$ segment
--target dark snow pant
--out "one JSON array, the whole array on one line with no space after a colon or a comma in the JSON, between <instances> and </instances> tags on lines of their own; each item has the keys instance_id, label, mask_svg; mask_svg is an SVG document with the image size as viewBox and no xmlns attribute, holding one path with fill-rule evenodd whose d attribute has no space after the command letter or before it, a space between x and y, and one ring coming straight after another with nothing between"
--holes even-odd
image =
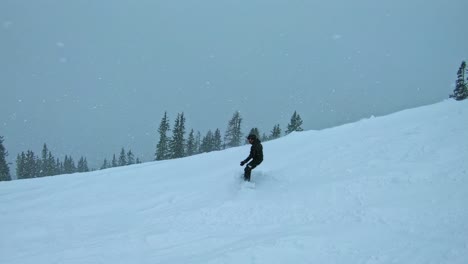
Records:
<instances>
[{"instance_id":1,"label":"dark snow pant","mask_svg":"<svg viewBox=\"0 0 468 264\"><path fill-rule=\"evenodd\" d=\"M251 172L254 168L260 164L261 163L256 163L252 161L253 162L248 163L244 170L244 180L246 181L250 181L251 176Z\"/></svg>"}]
</instances>

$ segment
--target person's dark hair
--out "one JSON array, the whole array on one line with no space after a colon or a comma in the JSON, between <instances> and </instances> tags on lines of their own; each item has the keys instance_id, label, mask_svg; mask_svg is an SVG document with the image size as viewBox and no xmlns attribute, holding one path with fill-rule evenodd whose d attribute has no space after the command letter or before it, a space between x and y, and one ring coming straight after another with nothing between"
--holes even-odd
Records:
<instances>
[{"instance_id":1,"label":"person's dark hair","mask_svg":"<svg viewBox=\"0 0 468 264\"><path fill-rule=\"evenodd\" d=\"M256 135L252 134L248 135L247 139L257 140L255 139L257 139Z\"/></svg>"}]
</instances>

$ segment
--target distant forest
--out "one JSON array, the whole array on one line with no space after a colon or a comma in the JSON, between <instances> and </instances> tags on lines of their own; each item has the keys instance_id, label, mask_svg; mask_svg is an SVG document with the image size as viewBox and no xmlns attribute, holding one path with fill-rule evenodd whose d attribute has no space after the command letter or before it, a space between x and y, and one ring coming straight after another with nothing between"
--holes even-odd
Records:
<instances>
[{"instance_id":1,"label":"distant forest","mask_svg":"<svg viewBox=\"0 0 468 264\"><path fill-rule=\"evenodd\" d=\"M192 129L187 133L185 126L186 119L183 113L178 113L172 128L166 111L162 118L157 132L159 136L158 142L155 148L154 160L163 160L179 158L243 145L245 142L244 136L247 136L242 131L242 118L239 112L235 112L228 123L224 136L221 134L220 129L210 130L202 137L201 133ZM119 155L113 154L112 159L104 158L103 162L100 168L89 168L86 157L81 156L76 164L73 157L66 155L63 160L54 156L45 142L40 156L35 154L32 150L24 151L17 155L16 160L16 179L23 179L91 171L142 163L140 159L135 157L134 153L130 150L126 151L123 147ZM4 147L3 143L4 139L0 135L0 181L8 181L12 179L6 159L8 153ZM282 136L282 131L279 124L275 124L269 134L264 133L260 135L259 128L252 128L248 134L254 134L263 141L266 141L278 138ZM299 114L295 111L293 114L284 134L288 134L294 131L303 131L302 126L303 122Z\"/></svg>"}]
</instances>

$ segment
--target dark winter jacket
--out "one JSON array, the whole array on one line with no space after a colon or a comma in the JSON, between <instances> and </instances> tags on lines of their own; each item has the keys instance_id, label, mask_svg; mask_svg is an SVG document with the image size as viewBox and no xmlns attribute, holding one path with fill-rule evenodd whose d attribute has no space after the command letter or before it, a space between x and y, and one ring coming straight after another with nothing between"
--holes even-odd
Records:
<instances>
[{"instance_id":1,"label":"dark winter jacket","mask_svg":"<svg viewBox=\"0 0 468 264\"><path fill-rule=\"evenodd\" d=\"M263 147L259 139L255 139L251 147L250 154L244 161L246 164L250 159L254 159L251 161L256 165L260 164L263 160Z\"/></svg>"}]
</instances>

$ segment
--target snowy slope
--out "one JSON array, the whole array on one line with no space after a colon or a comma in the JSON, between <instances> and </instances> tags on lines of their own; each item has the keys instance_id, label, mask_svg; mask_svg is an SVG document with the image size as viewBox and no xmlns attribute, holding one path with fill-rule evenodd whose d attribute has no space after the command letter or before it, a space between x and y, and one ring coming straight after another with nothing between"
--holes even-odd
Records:
<instances>
[{"instance_id":1,"label":"snowy slope","mask_svg":"<svg viewBox=\"0 0 468 264\"><path fill-rule=\"evenodd\" d=\"M458 102L448 100L440 103L324 130L300 132L264 144L265 162L253 172L254 189L244 185L239 178L243 171L238 163L248 155L249 145L176 160L149 163L88 173L0 183L0 263L16 264L85 263L205 263L412 263L468 263L468 101Z\"/></svg>"}]
</instances>

